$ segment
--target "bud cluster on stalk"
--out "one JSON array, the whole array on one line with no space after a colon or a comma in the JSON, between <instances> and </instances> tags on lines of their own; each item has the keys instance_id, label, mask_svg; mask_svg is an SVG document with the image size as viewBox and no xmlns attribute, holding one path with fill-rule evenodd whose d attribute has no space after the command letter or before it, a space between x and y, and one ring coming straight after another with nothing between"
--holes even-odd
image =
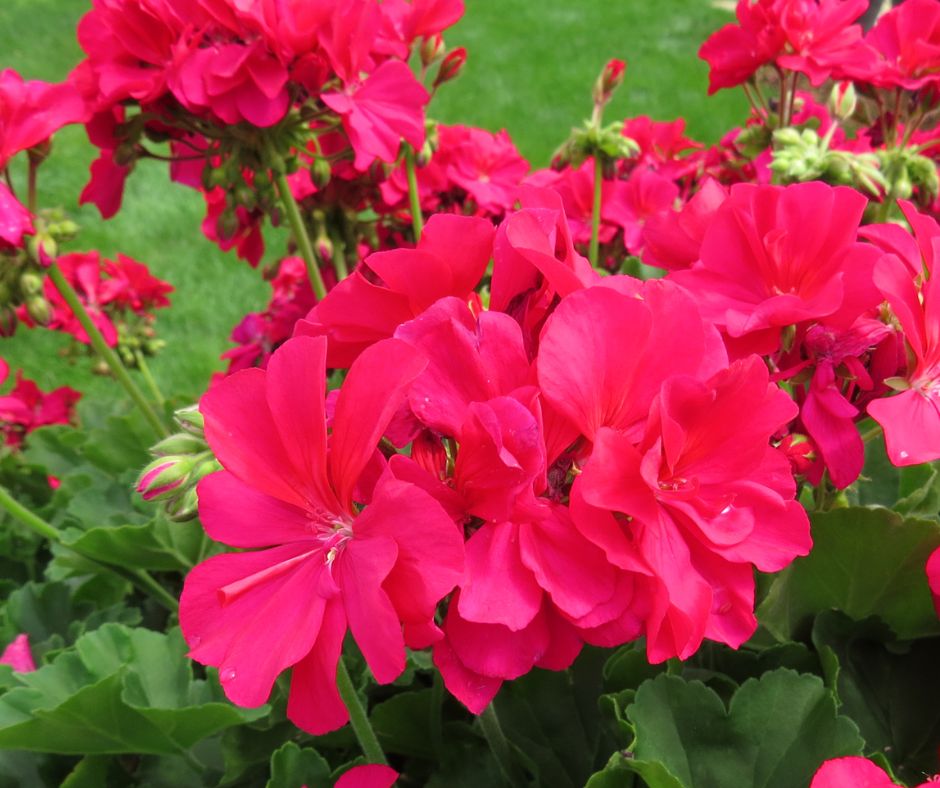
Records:
<instances>
[{"instance_id":1,"label":"bud cluster on stalk","mask_svg":"<svg viewBox=\"0 0 940 788\"><path fill-rule=\"evenodd\" d=\"M203 432L203 419L196 405L176 411L174 417L181 430L160 441L149 450L155 459L140 472L135 488L144 500L158 502L170 519L179 522L191 520L197 515L198 500L196 486L201 479L222 468L207 445Z\"/></svg>"}]
</instances>

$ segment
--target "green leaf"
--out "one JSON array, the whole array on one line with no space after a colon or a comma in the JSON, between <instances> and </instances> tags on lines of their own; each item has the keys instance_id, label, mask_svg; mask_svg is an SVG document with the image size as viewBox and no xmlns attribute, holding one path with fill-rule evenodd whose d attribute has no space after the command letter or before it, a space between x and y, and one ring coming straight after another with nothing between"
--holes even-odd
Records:
<instances>
[{"instance_id":1,"label":"green leaf","mask_svg":"<svg viewBox=\"0 0 940 788\"><path fill-rule=\"evenodd\" d=\"M265 714L268 709L241 710L224 701L218 684L192 680L190 663L185 654L186 648L177 629L166 635L144 629L131 629L115 624L107 624L77 640L74 648L60 654L54 661L35 672L17 675L19 685L0 696L0 747L67 754L171 754L183 752L204 737Z\"/></svg>"},{"instance_id":2,"label":"green leaf","mask_svg":"<svg viewBox=\"0 0 940 788\"><path fill-rule=\"evenodd\" d=\"M159 515L148 523L127 525L91 527L84 531L73 528L64 531L64 543L87 556L106 563L119 565L128 568L171 571L188 571L197 563L203 542L202 530L197 522L174 523Z\"/></svg>"},{"instance_id":3,"label":"green leaf","mask_svg":"<svg viewBox=\"0 0 940 788\"><path fill-rule=\"evenodd\" d=\"M510 742L525 754L537 770L538 783L546 788L576 786L582 786L586 780L597 768L595 757L597 739L593 733L594 721L582 718L581 708L573 691L571 679L567 672L533 670L528 674L505 686L495 700L495 707L503 730ZM596 716L596 710L592 710L592 718Z\"/></svg>"},{"instance_id":4,"label":"green leaf","mask_svg":"<svg viewBox=\"0 0 940 788\"><path fill-rule=\"evenodd\" d=\"M630 752L617 752L612 757L604 769L594 774L586 784L586 788L634 788L638 783L635 776L639 775L648 788L683 788L682 784L661 763L636 761Z\"/></svg>"},{"instance_id":5,"label":"green leaf","mask_svg":"<svg viewBox=\"0 0 940 788\"><path fill-rule=\"evenodd\" d=\"M434 757L430 729L431 689L419 690L421 691L402 692L375 706L369 718L385 752L430 759Z\"/></svg>"},{"instance_id":6,"label":"green leaf","mask_svg":"<svg viewBox=\"0 0 940 788\"><path fill-rule=\"evenodd\" d=\"M835 607L857 620L877 615L887 622L899 637L907 639L940 633L940 625L933 605L925 571L926 559L940 544L940 523L917 519L905 519L890 510L879 508L846 508L815 515L813 519L814 546L808 557L800 558L776 577L757 614L762 624L781 641L806 638L816 614Z\"/></svg>"},{"instance_id":7,"label":"green leaf","mask_svg":"<svg viewBox=\"0 0 940 788\"><path fill-rule=\"evenodd\" d=\"M940 732L940 638L928 638L906 643L896 642L889 628L876 618L856 623L838 611L826 611L817 618L813 630L813 640L819 652L828 651L837 662L834 681L842 707L841 711L857 723L869 749L883 751L902 779L917 782L926 774L932 774L940 770L937 750Z\"/></svg>"},{"instance_id":8,"label":"green leaf","mask_svg":"<svg viewBox=\"0 0 940 788\"><path fill-rule=\"evenodd\" d=\"M302 785L312 788L331 788L332 784L330 767L326 760L311 748L300 748L295 742L287 742L271 755L271 776L265 788L298 788Z\"/></svg>"},{"instance_id":9,"label":"green leaf","mask_svg":"<svg viewBox=\"0 0 940 788\"><path fill-rule=\"evenodd\" d=\"M735 694L727 711L719 696L700 682L687 682L676 676L662 675L641 685L627 713L636 728L634 759L623 759L622 765L642 775L652 788L752 788L806 788L819 765L828 758L860 754L864 745L853 722L837 715L834 699L818 677L798 674L790 669L780 669L746 682Z\"/></svg>"}]
</instances>

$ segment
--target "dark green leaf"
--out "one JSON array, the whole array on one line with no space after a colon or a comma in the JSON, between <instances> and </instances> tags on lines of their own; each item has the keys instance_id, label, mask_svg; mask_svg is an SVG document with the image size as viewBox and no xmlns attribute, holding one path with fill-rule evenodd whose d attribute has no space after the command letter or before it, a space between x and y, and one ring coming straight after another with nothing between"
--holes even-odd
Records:
<instances>
[{"instance_id":1,"label":"dark green leaf","mask_svg":"<svg viewBox=\"0 0 940 788\"><path fill-rule=\"evenodd\" d=\"M901 639L940 633L940 627L926 580L925 565L928 557L940 544L940 522L903 518L890 510L879 508L846 508L815 515L813 519L814 546L809 556L799 559L777 576L767 596L757 611L760 622L780 640L807 637L815 615L830 608L840 609L857 621L875 615L884 619Z\"/></svg>"},{"instance_id":2,"label":"dark green leaf","mask_svg":"<svg viewBox=\"0 0 940 788\"><path fill-rule=\"evenodd\" d=\"M818 616L813 629L813 642L821 652L828 650L838 661L835 682L843 712L857 723L869 749L883 751L902 779L915 782L925 774L932 774L940 770L937 751L940 744L940 644L940 638L929 638L907 643L896 643L889 627L875 618L856 623L838 611L827 611Z\"/></svg>"},{"instance_id":3,"label":"dark green leaf","mask_svg":"<svg viewBox=\"0 0 940 788\"><path fill-rule=\"evenodd\" d=\"M328 762L312 748L302 748L293 742L287 742L271 755L271 776L265 788L298 788L304 784L309 788L331 788L332 784L330 777L331 771Z\"/></svg>"},{"instance_id":4,"label":"dark green leaf","mask_svg":"<svg viewBox=\"0 0 940 788\"><path fill-rule=\"evenodd\" d=\"M662 675L641 685L627 713L636 728L634 759L624 759L622 765L642 775L647 782L655 774L654 788L675 788L674 780L686 788L805 788L819 765L827 758L860 754L864 743L849 718L837 716L834 699L819 678L781 669L747 681L735 694L727 711L719 696L700 682L687 682L676 676Z\"/></svg>"},{"instance_id":5,"label":"dark green leaf","mask_svg":"<svg viewBox=\"0 0 940 788\"><path fill-rule=\"evenodd\" d=\"M372 724L383 748L387 752L422 758L434 758L430 730L431 689L419 690L421 691L402 692L375 706L370 716Z\"/></svg>"}]
</instances>

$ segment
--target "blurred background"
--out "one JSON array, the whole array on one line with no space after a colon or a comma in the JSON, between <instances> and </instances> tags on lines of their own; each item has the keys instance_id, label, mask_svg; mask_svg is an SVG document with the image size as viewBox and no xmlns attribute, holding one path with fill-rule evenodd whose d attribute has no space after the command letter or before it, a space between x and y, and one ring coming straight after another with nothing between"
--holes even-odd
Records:
<instances>
[{"instance_id":1,"label":"blurred background","mask_svg":"<svg viewBox=\"0 0 940 788\"><path fill-rule=\"evenodd\" d=\"M628 61L626 80L604 115L607 121L646 113L659 121L685 117L689 136L710 143L745 118L746 102L737 90L706 97L707 69L695 53L709 33L733 19L730 3L701 0L580 0L576 4L568 0L467 0L466 16L444 36L449 47L465 46L469 58L460 79L442 86L428 112L441 122L477 125L493 131L505 128L534 168L546 166L555 147L591 112L591 84L605 62L613 56ZM153 273L175 285L171 309L158 311L157 333L168 345L150 364L165 393L195 399L204 391L210 374L224 366L217 357L231 345L226 337L246 312L264 309L271 292L259 269L284 254L288 231L282 227L269 231L265 258L257 271L206 241L199 230L205 207L199 193L169 181L165 164L143 160L129 179L121 213L104 223L94 208L76 205L96 150L88 144L83 128L70 127L56 136L52 157L40 170L39 194L42 207L62 206L83 228L65 251L99 250L108 258L120 251L149 265ZM77 22L90 6L90 0L0 0L0 68L14 68L25 78L61 82L82 57L75 35ZM60 333L20 328L15 337L0 339L0 355L46 389L68 384L95 398L113 387L111 380L92 375L90 360L65 361L60 353L69 339Z\"/></svg>"}]
</instances>

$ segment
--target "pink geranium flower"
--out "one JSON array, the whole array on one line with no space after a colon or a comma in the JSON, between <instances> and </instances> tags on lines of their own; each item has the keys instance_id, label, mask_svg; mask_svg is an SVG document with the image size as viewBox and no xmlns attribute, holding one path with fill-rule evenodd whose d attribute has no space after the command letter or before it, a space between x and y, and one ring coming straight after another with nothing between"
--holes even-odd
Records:
<instances>
[{"instance_id":1,"label":"pink geranium flower","mask_svg":"<svg viewBox=\"0 0 940 788\"><path fill-rule=\"evenodd\" d=\"M868 759L854 756L828 760L820 766L813 778L810 788L896 788L897 784L879 767ZM915 788L928 788L940 782L940 778L934 777L920 784Z\"/></svg>"},{"instance_id":2,"label":"pink geranium flower","mask_svg":"<svg viewBox=\"0 0 940 788\"><path fill-rule=\"evenodd\" d=\"M794 497L795 487L785 455L769 445L769 438L796 415L796 405L770 381L763 361L752 355L705 381L681 375L665 381L649 412L642 438L638 443L626 433L603 426L595 435L593 452L573 491L574 521L587 537L604 549L609 560L626 571L637 573L649 585L653 607L646 620L648 658L655 663L674 656L688 658L706 637L738 647L755 629L753 567L766 571L779 571L797 556L808 554L811 544L808 517Z\"/></svg>"},{"instance_id":3,"label":"pink geranium flower","mask_svg":"<svg viewBox=\"0 0 940 788\"><path fill-rule=\"evenodd\" d=\"M918 464L940 458L940 278L936 274L937 259L940 254L940 226L934 219L918 213L911 203L901 202L902 209L915 231L915 238L924 264L916 276L912 276L910 264L893 254L884 255L875 271L875 282L887 300L902 329L913 356L913 363L905 378L908 388L895 396L876 400L868 405L868 412L884 429L887 452L893 464L900 466Z\"/></svg>"},{"instance_id":4,"label":"pink geranium flower","mask_svg":"<svg viewBox=\"0 0 940 788\"><path fill-rule=\"evenodd\" d=\"M492 252L494 231L490 222L479 218L437 214L429 218L417 248L385 251L370 255L352 274L337 285L297 328L297 333L303 335L324 335L329 338L328 362L331 367L348 367L359 354L373 343L391 336L397 327L419 315L440 298L452 296L466 301L484 273Z\"/></svg>"},{"instance_id":5,"label":"pink geranium flower","mask_svg":"<svg viewBox=\"0 0 940 788\"><path fill-rule=\"evenodd\" d=\"M864 309L875 306L881 298L871 282L873 265L880 254L873 246L857 242L858 227L867 201L855 190L812 182L783 187L740 184L733 186L729 196L717 210L703 238L699 264L690 269L672 272L670 278L693 293L700 310L729 336L737 353L771 353L779 347L780 330L785 326L826 317L832 325L850 325Z\"/></svg>"},{"instance_id":6,"label":"pink geranium flower","mask_svg":"<svg viewBox=\"0 0 940 788\"><path fill-rule=\"evenodd\" d=\"M31 672L36 670L36 666L30 648L29 638L27 634L23 633L16 636L14 640L8 644L0 656L0 664L11 666L15 672Z\"/></svg>"},{"instance_id":7,"label":"pink geranium flower","mask_svg":"<svg viewBox=\"0 0 940 788\"><path fill-rule=\"evenodd\" d=\"M426 365L420 354L400 341L390 339L364 352L350 370L336 405L332 434L328 435L325 408L326 338L297 337L276 351L266 370L245 370L221 381L201 401L207 439L225 470L207 477L199 486L200 516L211 538L251 551L219 555L199 565L187 576L180 607L181 626L195 660L218 667L225 692L234 703L253 707L264 703L278 674L293 666L288 716L301 728L317 735L344 725L348 715L335 687L335 670L347 628L351 631L378 681L386 683L397 677L405 667L405 645L426 646L435 636L434 615L437 603L459 581L464 563L461 533L438 503L421 489L385 474L378 480L366 469L376 461L376 446L410 383Z\"/></svg>"}]
</instances>

